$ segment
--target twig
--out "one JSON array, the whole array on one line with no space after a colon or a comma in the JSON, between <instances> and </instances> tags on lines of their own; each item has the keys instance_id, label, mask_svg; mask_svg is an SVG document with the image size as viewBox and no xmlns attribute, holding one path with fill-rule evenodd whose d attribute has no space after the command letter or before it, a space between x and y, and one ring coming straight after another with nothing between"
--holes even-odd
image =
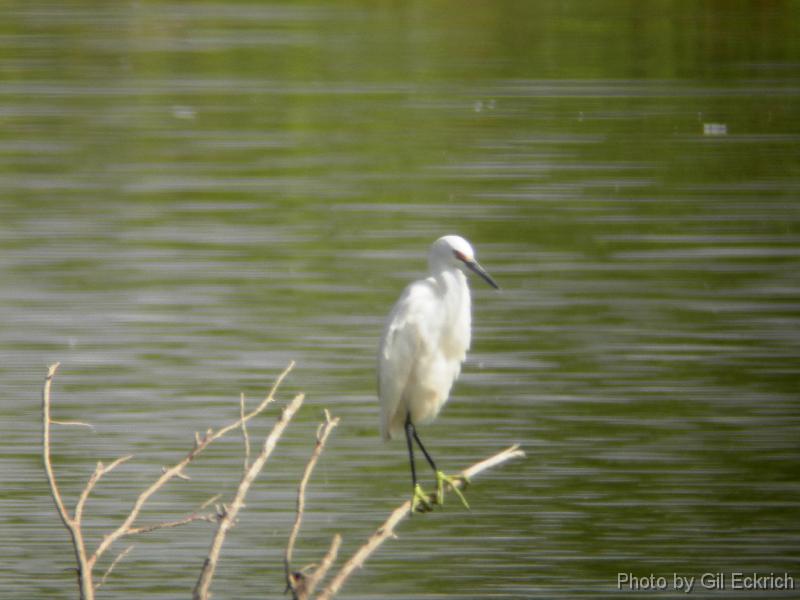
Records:
<instances>
[{"instance_id":1,"label":"twig","mask_svg":"<svg viewBox=\"0 0 800 600\"><path fill-rule=\"evenodd\" d=\"M295 364L293 360L277 379L271 390L264 400L252 411L236 421L214 432L210 428L202 438L196 434L196 445L182 460L171 467L164 470L161 476L138 497L124 522L116 529L105 537L89 561L90 568L94 565L97 560L114 542L128 533L144 505L151 496L172 478L180 475L186 466L212 443L232 430L239 427L263 411L274 399L274 395L281 383L291 370Z\"/></svg>"},{"instance_id":2,"label":"twig","mask_svg":"<svg viewBox=\"0 0 800 600\"><path fill-rule=\"evenodd\" d=\"M250 441L245 418L245 397L244 393L240 393L240 416L242 436L243 436L244 450L243 469L246 471L248 467L251 453Z\"/></svg>"},{"instance_id":3,"label":"twig","mask_svg":"<svg viewBox=\"0 0 800 600\"><path fill-rule=\"evenodd\" d=\"M48 373L46 377L43 392L43 457L44 465L51 491L54 500L59 514L66 527L69 529L72 524L72 520L63 502L54 474L50 457L50 425L52 422L50 416L50 400L52 380L60 365L58 362L49 367Z\"/></svg>"},{"instance_id":4,"label":"twig","mask_svg":"<svg viewBox=\"0 0 800 600\"><path fill-rule=\"evenodd\" d=\"M339 416L331 420L331 414L325 409L325 421L317 427L317 440L307 464L297 491L297 510L289 540L286 545L286 552L283 563L286 576L286 584L292 591L292 595L296 598L304 598L311 593L306 589L304 594L300 594L301 590L296 589L292 575L292 556L305 512L306 500L306 488L319 458L331 432L339 423Z\"/></svg>"},{"instance_id":5,"label":"twig","mask_svg":"<svg viewBox=\"0 0 800 600\"><path fill-rule=\"evenodd\" d=\"M79 426L88 428L94 431L95 429L93 425L89 423L80 421L67 421L55 420L51 419L51 424L63 426Z\"/></svg>"},{"instance_id":6,"label":"twig","mask_svg":"<svg viewBox=\"0 0 800 600\"><path fill-rule=\"evenodd\" d=\"M245 497L251 485L265 464L286 427L303 402L304 398L303 394L298 394L283 411L270 433L263 443L262 450L244 474L240 483L233 501L225 510L219 524L193 594L194 600L208 600L210 585L214 575L218 560L227 532L235 523L239 510L243 507Z\"/></svg>"},{"instance_id":7,"label":"twig","mask_svg":"<svg viewBox=\"0 0 800 600\"><path fill-rule=\"evenodd\" d=\"M121 552L116 557L103 575L101 579L97 584L95 589L99 589L103 585L104 585L108 577L111 573L117 564L136 546L132 544Z\"/></svg>"},{"instance_id":8,"label":"twig","mask_svg":"<svg viewBox=\"0 0 800 600\"><path fill-rule=\"evenodd\" d=\"M329 549L319 566L307 579L306 584L306 598L311 598L318 584L324 579L333 563L336 559L341 542L341 537L337 532L333 538Z\"/></svg>"},{"instance_id":9,"label":"twig","mask_svg":"<svg viewBox=\"0 0 800 600\"><path fill-rule=\"evenodd\" d=\"M307 581L303 591L297 588L292 577L291 562L294 548L304 514L306 489L312 473L324 448L326 442L331 432L339 424L339 418L332 419L328 410L324 411L325 421L319 425L316 435L316 442L306 467L298 489L296 516L289 538L286 549L284 563L287 586L292 590L294 598L301 600L310 596L314 589ZM319 577L317 574L324 564L324 562L311 577L315 585L324 575L324 571ZM326 572L330 565L325 568Z\"/></svg>"},{"instance_id":10,"label":"twig","mask_svg":"<svg viewBox=\"0 0 800 600\"><path fill-rule=\"evenodd\" d=\"M121 464L133 458L133 455L127 455L117 459L108 466L104 466L102 462L98 461L95 470L88 481L81 494L75 508L75 520L79 523L81 523L83 511L84 507L89 495L101 477L108 473Z\"/></svg>"},{"instance_id":11,"label":"twig","mask_svg":"<svg viewBox=\"0 0 800 600\"><path fill-rule=\"evenodd\" d=\"M92 566L87 556L81 525L77 511L75 519L71 516L63 501L54 473L51 460L51 393L52 381L61 363L57 362L49 367L43 390L43 461L52 497L60 517L70 535L78 567L78 576L80 595L81 600L94 600L94 587L92 579Z\"/></svg>"},{"instance_id":12,"label":"twig","mask_svg":"<svg viewBox=\"0 0 800 600\"><path fill-rule=\"evenodd\" d=\"M172 528L198 521L216 522L218 519L217 513L208 513L202 514L194 513L182 519L154 524L153 525L131 528L126 535L133 535L151 532L162 529Z\"/></svg>"},{"instance_id":13,"label":"twig","mask_svg":"<svg viewBox=\"0 0 800 600\"><path fill-rule=\"evenodd\" d=\"M199 510L201 510L214 503L221 497L221 494L216 494L216 495L212 497L207 500L201 505L200 504Z\"/></svg>"},{"instance_id":14,"label":"twig","mask_svg":"<svg viewBox=\"0 0 800 600\"><path fill-rule=\"evenodd\" d=\"M385 522L377 529L363 546L344 564L325 589L317 596L317 600L327 600L335 596L353 572L362 565L383 542L394 536L394 529L400 522L410 514L411 503L409 499L393 511ZM501 452L462 471L461 475L469 480L485 471L515 458L521 458L526 456L517 444ZM463 487L463 482L455 478L454 483L455 487Z\"/></svg>"}]
</instances>

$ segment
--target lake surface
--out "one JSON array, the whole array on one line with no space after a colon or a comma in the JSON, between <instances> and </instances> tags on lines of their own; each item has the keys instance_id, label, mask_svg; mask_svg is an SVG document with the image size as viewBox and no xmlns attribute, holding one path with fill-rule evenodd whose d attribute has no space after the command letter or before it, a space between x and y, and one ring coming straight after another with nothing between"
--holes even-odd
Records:
<instances>
[{"instance_id":1,"label":"lake surface","mask_svg":"<svg viewBox=\"0 0 800 600\"><path fill-rule=\"evenodd\" d=\"M57 428L55 464L67 502L73 505L95 462L133 453L135 458L102 481L87 504L89 547L119 522L140 490L191 447L194 433L236 418L240 390L255 404L290 360L298 362L280 394L282 403L301 390L309 397L249 497L239 525L229 535L213 587L216 598L284 597L281 559L293 516L295 489L325 407L341 418L310 486L307 517L296 554L297 566L319 561L335 532L343 535L342 557L350 555L410 492L405 443L379 441L374 356L384 317L406 282L425 274L427 245L445 233L468 237L503 292L474 281L474 346L448 406L420 435L445 470L456 471L517 442L529 456L478 479L468 492L470 513L451 500L441 511L409 520L345 587L345 598L616 598L618 572L641 577L743 572L791 574L800 587L800 152L800 12L797 2L364 2L45 2L6 2L0 10L0 252L0 596L12 598L75 598L72 551L48 493L40 461L40 388L48 364L63 363L54 387L54 418L90 421L95 428ZM138 538L97 597L188 598L211 539L212 528L202 523ZM141 523L179 518L216 493L231 495L240 473L242 441L232 434L190 468L191 481L174 481L151 501ZM255 444L278 414L275 408L249 429ZM797 592L769 591L736 597L793 598ZM691 598L723 597L697 584ZM686 596L670 587L659 598Z\"/></svg>"}]
</instances>

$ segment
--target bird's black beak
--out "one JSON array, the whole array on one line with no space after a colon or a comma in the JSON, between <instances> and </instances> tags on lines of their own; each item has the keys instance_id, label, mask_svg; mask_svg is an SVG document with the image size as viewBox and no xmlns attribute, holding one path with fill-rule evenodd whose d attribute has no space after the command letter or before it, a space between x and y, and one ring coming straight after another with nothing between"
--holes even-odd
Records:
<instances>
[{"instance_id":1,"label":"bird's black beak","mask_svg":"<svg viewBox=\"0 0 800 600\"><path fill-rule=\"evenodd\" d=\"M499 286L482 266L478 262L473 260L474 261L464 261L464 264L472 271L478 275L488 283L489 285L498 290L500 289Z\"/></svg>"}]
</instances>

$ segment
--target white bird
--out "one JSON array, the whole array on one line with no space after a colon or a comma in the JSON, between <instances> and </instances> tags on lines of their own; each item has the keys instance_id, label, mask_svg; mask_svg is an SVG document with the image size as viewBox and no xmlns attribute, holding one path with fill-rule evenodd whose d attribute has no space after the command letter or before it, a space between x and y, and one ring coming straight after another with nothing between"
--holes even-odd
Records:
<instances>
[{"instance_id":1,"label":"white bird","mask_svg":"<svg viewBox=\"0 0 800 600\"><path fill-rule=\"evenodd\" d=\"M496 289L500 288L477 261L471 245L463 238L453 234L439 238L432 244L428 258L430 275L407 286L389 314L380 344L378 360L378 388L382 412L381 431L385 441L405 432L411 468L413 493L412 510L431 510L431 503L417 482L412 441L417 443L436 475L437 483L436 502L443 503L443 483L453 483L453 479L439 470L418 437L415 426L433 421L447 400L452 386L459 374L471 340L471 301L465 273L471 270ZM466 506L466 501L457 489L453 487Z\"/></svg>"}]
</instances>

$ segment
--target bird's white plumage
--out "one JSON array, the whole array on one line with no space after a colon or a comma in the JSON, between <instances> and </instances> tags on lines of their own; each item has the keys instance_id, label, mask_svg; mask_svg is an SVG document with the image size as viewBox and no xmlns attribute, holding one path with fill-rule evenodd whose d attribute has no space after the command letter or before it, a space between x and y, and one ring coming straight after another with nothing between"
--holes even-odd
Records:
<instances>
[{"instance_id":1,"label":"bird's white plumage","mask_svg":"<svg viewBox=\"0 0 800 600\"><path fill-rule=\"evenodd\" d=\"M465 258L469 262L474 261L474 252L467 241L457 236L446 236L433 243L429 256L430 277L412 283L406 288L389 315L380 345L378 386L382 409L381 430L385 440L402 433L408 411L414 425L429 423L434 419L448 398L452 385L458 376L470 345L471 331L471 304L469 287L463 271Z\"/></svg>"}]
</instances>

